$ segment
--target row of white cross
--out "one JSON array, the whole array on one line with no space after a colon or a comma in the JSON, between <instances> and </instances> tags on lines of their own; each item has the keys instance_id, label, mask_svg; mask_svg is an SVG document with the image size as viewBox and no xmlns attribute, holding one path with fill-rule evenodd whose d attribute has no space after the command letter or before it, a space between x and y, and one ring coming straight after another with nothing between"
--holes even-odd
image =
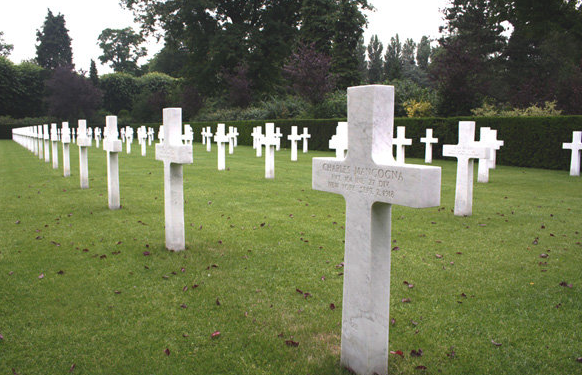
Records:
<instances>
[{"instance_id":1,"label":"row of white cross","mask_svg":"<svg viewBox=\"0 0 582 375\"><path fill-rule=\"evenodd\" d=\"M441 167L407 164L395 161L392 154L394 110L394 86L373 85L348 88L347 154L333 158L312 158L312 189L342 194L346 202L345 257L342 322L341 364L359 375L387 374L390 319L391 209L394 204L417 208L435 207L440 205ZM163 110L164 126L164 142L156 145L156 159L164 162L166 239L166 248L173 250L184 250L183 174L182 165L193 162L191 147L181 142L181 108L169 108ZM472 159L489 159L491 147L474 142L474 122L460 122L459 127L459 141L457 145L443 145L443 155L457 157L457 199L460 180L471 192L464 192L464 200L472 191ZM118 140L116 116L108 116L104 144L108 157L108 187L110 191L110 208L119 208L118 193L118 165L117 155L121 150L121 141ZM268 153L274 152L276 145L273 126L267 124L264 144ZM575 149L579 159L582 143L578 132L572 145L564 144L566 148ZM112 200L111 191L117 189L117 200ZM471 184L466 184L470 174Z\"/></svg>"}]
</instances>

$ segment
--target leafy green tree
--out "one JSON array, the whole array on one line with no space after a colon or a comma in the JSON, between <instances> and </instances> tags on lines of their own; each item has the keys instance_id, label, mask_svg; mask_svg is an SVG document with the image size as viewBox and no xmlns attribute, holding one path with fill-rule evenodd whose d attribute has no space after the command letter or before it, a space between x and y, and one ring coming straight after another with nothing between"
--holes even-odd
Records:
<instances>
[{"instance_id":1,"label":"leafy green tree","mask_svg":"<svg viewBox=\"0 0 582 375\"><path fill-rule=\"evenodd\" d=\"M391 38L390 44L387 47L385 56L384 61L385 61L384 68L384 75L386 79L391 80L397 79L401 77L402 73L402 46L397 33L396 36Z\"/></svg>"},{"instance_id":2,"label":"leafy green tree","mask_svg":"<svg viewBox=\"0 0 582 375\"><path fill-rule=\"evenodd\" d=\"M45 98L45 87L47 76L45 69L33 62L23 62L16 66L16 74L18 78L18 83L19 89L15 104L15 117L35 117L44 115L46 111L44 100Z\"/></svg>"},{"instance_id":3,"label":"leafy green tree","mask_svg":"<svg viewBox=\"0 0 582 375\"><path fill-rule=\"evenodd\" d=\"M58 67L73 67L72 58L71 39L66 28L64 16L60 13L55 16L48 8L48 12L41 30L37 30L36 34L38 45L36 45L37 61L40 66L49 70L53 70Z\"/></svg>"},{"instance_id":4,"label":"leafy green tree","mask_svg":"<svg viewBox=\"0 0 582 375\"><path fill-rule=\"evenodd\" d=\"M337 12L337 2L333 0L303 0L301 8L301 25L299 39L305 45L309 45L314 44L316 50L327 55L331 55L332 42L335 34L333 26L333 17Z\"/></svg>"},{"instance_id":5,"label":"leafy green tree","mask_svg":"<svg viewBox=\"0 0 582 375\"><path fill-rule=\"evenodd\" d=\"M95 61L92 58L91 60L89 72L89 78L95 87L98 87L99 83L99 80L98 73Z\"/></svg>"},{"instance_id":6,"label":"leafy green tree","mask_svg":"<svg viewBox=\"0 0 582 375\"><path fill-rule=\"evenodd\" d=\"M415 58L416 44L413 39L409 38L408 37L402 47L401 58L403 64L415 65L416 63Z\"/></svg>"},{"instance_id":7,"label":"leafy green tree","mask_svg":"<svg viewBox=\"0 0 582 375\"><path fill-rule=\"evenodd\" d=\"M93 85L89 79L84 77L67 67L57 67L51 77L46 84L49 95L47 99L49 114L56 117L70 120L91 117L101 102L102 92Z\"/></svg>"},{"instance_id":8,"label":"leafy green tree","mask_svg":"<svg viewBox=\"0 0 582 375\"><path fill-rule=\"evenodd\" d=\"M8 57L11 53L13 49L13 45L11 44L5 43L4 40L3 36L4 34L1 30L0 32L0 56Z\"/></svg>"},{"instance_id":9,"label":"leafy green tree","mask_svg":"<svg viewBox=\"0 0 582 375\"><path fill-rule=\"evenodd\" d=\"M112 114L117 114L122 110L130 111L133 107L133 103L134 99L139 92L139 90L137 78L127 73L111 73L100 76L100 87L103 91L103 103L104 109Z\"/></svg>"},{"instance_id":10,"label":"leafy green tree","mask_svg":"<svg viewBox=\"0 0 582 375\"><path fill-rule=\"evenodd\" d=\"M358 60L358 74L360 82L365 82L368 77L368 64L366 60L366 56L367 48L364 42L364 36L362 35L359 40L357 46L356 53Z\"/></svg>"},{"instance_id":11,"label":"leafy green tree","mask_svg":"<svg viewBox=\"0 0 582 375\"><path fill-rule=\"evenodd\" d=\"M368 83L374 84L382 82L383 78L383 60L382 56L383 50L383 45L378 39L378 35L373 35L371 38L367 48L368 58Z\"/></svg>"},{"instance_id":12,"label":"leafy green tree","mask_svg":"<svg viewBox=\"0 0 582 375\"><path fill-rule=\"evenodd\" d=\"M334 42L332 52L332 71L336 77L336 88L341 89L360 84L361 80L358 70L359 60L357 54L357 49L360 38L363 34L363 28L366 23L366 18L360 11L357 1L347 0L339 0L338 14L335 29Z\"/></svg>"},{"instance_id":13,"label":"leafy green tree","mask_svg":"<svg viewBox=\"0 0 582 375\"><path fill-rule=\"evenodd\" d=\"M133 74L138 72L138 59L147 55L147 49L139 46L145 41L143 36L137 33L130 27L127 27L123 29L113 29L107 28L102 31L98 38L99 46L104 53L98 58L103 64L108 63L115 72L123 72Z\"/></svg>"},{"instance_id":14,"label":"leafy green tree","mask_svg":"<svg viewBox=\"0 0 582 375\"><path fill-rule=\"evenodd\" d=\"M204 95L220 93L226 91L226 83L221 79L223 72L234 73L236 68L241 64L248 66L248 76L254 90L265 93L275 90L282 82L281 69L291 52L297 38L302 0L263 0L243 1L221 0L121 0L122 4L127 8L132 9L145 32L153 32L158 25L164 30L165 36L187 50L189 60L183 75Z\"/></svg>"},{"instance_id":15,"label":"leafy green tree","mask_svg":"<svg viewBox=\"0 0 582 375\"><path fill-rule=\"evenodd\" d=\"M159 72L164 73L176 78L183 77L189 61L189 57L187 49L182 43L178 43L171 41L167 38L166 38L164 46L149 62L148 68L149 72Z\"/></svg>"},{"instance_id":16,"label":"leafy green tree","mask_svg":"<svg viewBox=\"0 0 582 375\"><path fill-rule=\"evenodd\" d=\"M284 70L291 83L296 94L297 94L312 104L316 104L323 101L327 93L331 91L334 85L333 78L330 72L331 62L331 58L325 54L317 51L314 42L310 45L306 45L300 44L296 52L293 53L288 63L285 65Z\"/></svg>"},{"instance_id":17,"label":"leafy green tree","mask_svg":"<svg viewBox=\"0 0 582 375\"><path fill-rule=\"evenodd\" d=\"M429 60L432 50L428 36L423 36L417 47L416 58L417 64L420 69L427 71L429 64Z\"/></svg>"},{"instance_id":18,"label":"leafy green tree","mask_svg":"<svg viewBox=\"0 0 582 375\"><path fill-rule=\"evenodd\" d=\"M14 116L16 100L19 90L18 80L15 65L7 58L3 56L0 56L0 114Z\"/></svg>"}]
</instances>

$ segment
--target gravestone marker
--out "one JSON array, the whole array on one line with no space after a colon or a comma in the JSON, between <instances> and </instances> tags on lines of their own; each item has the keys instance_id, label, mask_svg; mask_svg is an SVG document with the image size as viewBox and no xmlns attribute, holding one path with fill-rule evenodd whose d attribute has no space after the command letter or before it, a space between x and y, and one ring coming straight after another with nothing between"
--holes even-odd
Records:
<instances>
[{"instance_id":1,"label":"gravestone marker","mask_svg":"<svg viewBox=\"0 0 582 375\"><path fill-rule=\"evenodd\" d=\"M89 188L88 158L88 149L91 145L91 138L87 134L87 129L86 120L78 120L77 140L77 144L79 148L79 162L80 184L81 189L85 189Z\"/></svg>"},{"instance_id":2,"label":"gravestone marker","mask_svg":"<svg viewBox=\"0 0 582 375\"><path fill-rule=\"evenodd\" d=\"M475 122L467 121L461 121L459 124L459 140L457 145L443 145L443 156L452 157L457 158L457 171L455 201L454 216L468 216L472 215L474 160L472 159L488 158L490 154L489 148L484 147L474 140Z\"/></svg>"},{"instance_id":3,"label":"gravestone marker","mask_svg":"<svg viewBox=\"0 0 582 375\"><path fill-rule=\"evenodd\" d=\"M228 141L229 139L229 154L233 154L234 150L235 149L233 148L237 146L237 138L239 134L237 129L233 126L229 126Z\"/></svg>"},{"instance_id":4,"label":"gravestone marker","mask_svg":"<svg viewBox=\"0 0 582 375\"><path fill-rule=\"evenodd\" d=\"M235 148L238 147L238 134L239 136L238 128L234 126L232 134L233 136L234 146Z\"/></svg>"},{"instance_id":5,"label":"gravestone marker","mask_svg":"<svg viewBox=\"0 0 582 375\"><path fill-rule=\"evenodd\" d=\"M69 126L67 122L63 122L62 124L61 137L62 135L63 157L63 173L64 177L70 177L70 151L71 135Z\"/></svg>"},{"instance_id":6,"label":"gravestone marker","mask_svg":"<svg viewBox=\"0 0 582 375\"><path fill-rule=\"evenodd\" d=\"M88 127L87 130L87 134L89 138L92 138L93 136L93 131L91 127ZM97 130L97 127L95 127L95 130ZM97 148L99 148L98 145Z\"/></svg>"},{"instance_id":7,"label":"gravestone marker","mask_svg":"<svg viewBox=\"0 0 582 375\"><path fill-rule=\"evenodd\" d=\"M95 131L94 132L95 136L96 146L98 149L100 146L100 141L102 137L102 135L101 128L97 127L95 127ZM88 131L88 138L91 139L91 129L89 126Z\"/></svg>"},{"instance_id":8,"label":"gravestone marker","mask_svg":"<svg viewBox=\"0 0 582 375\"><path fill-rule=\"evenodd\" d=\"M253 138L253 148L256 149L256 157L262 157L262 137L263 139L262 131L262 126L258 126L253 128L252 136Z\"/></svg>"},{"instance_id":9,"label":"gravestone marker","mask_svg":"<svg viewBox=\"0 0 582 375\"><path fill-rule=\"evenodd\" d=\"M346 155L345 155L348 148L348 122L338 122L336 129L336 134L332 136L329 142L329 148L335 150L336 154L336 159L340 160L345 159Z\"/></svg>"},{"instance_id":10,"label":"gravestone marker","mask_svg":"<svg viewBox=\"0 0 582 375\"><path fill-rule=\"evenodd\" d=\"M573 131L573 139L571 143L563 143L563 149L567 149L571 150L570 176L580 176L580 162L582 146L582 131Z\"/></svg>"},{"instance_id":11,"label":"gravestone marker","mask_svg":"<svg viewBox=\"0 0 582 375\"><path fill-rule=\"evenodd\" d=\"M52 154L52 165L53 169L58 169L58 144L57 146L58 139L57 124L52 122L51 127L51 132Z\"/></svg>"},{"instance_id":12,"label":"gravestone marker","mask_svg":"<svg viewBox=\"0 0 582 375\"><path fill-rule=\"evenodd\" d=\"M184 127L184 134L182 137L184 144L191 146L193 142L194 136L191 126L189 124L185 124Z\"/></svg>"},{"instance_id":13,"label":"gravestone marker","mask_svg":"<svg viewBox=\"0 0 582 375\"><path fill-rule=\"evenodd\" d=\"M500 148L504 143L503 141L497 140L497 130L486 127L480 127L480 139L479 144L490 149L490 153L489 158L485 159L479 159L478 166L478 182L483 183L489 183L489 169L495 168L496 160L495 152L500 149Z\"/></svg>"},{"instance_id":14,"label":"gravestone marker","mask_svg":"<svg viewBox=\"0 0 582 375\"><path fill-rule=\"evenodd\" d=\"M500 149L504 144L504 141L500 140L497 140L497 131L496 129L492 129L488 132L487 145L490 149L491 155L489 159L489 168L491 169L495 169L496 167L496 151Z\"/></svg>"},{"instance_id":15,"label":"gravestone marker","mask_svg":"<svg viewBox=\"0 0 582 375\"><path fill-rule=\"evenodd\" d=\"M280 151L281 141L282 134L279 127L276 127L274 135L276 138L276 151Z\"/></svg>"},{"instance_id":16,"label":"gravestone marker","mask_svg":"<svg viewBox=\"0 0 582 375\"><path fill-rule=\"evenodd\" d=\"M303 153L307 153L308 151L308 139L312 137L311 136L308 132L308 128L306 127L303 128L303 133L301 134L303 147Z\"/></svg>"},{"instance_id":17,"label":"gravestone marker","mask_svg":"<svg viewBox=\"0 0 582 375\"><path fill-rule=\"evenodd\" d=\"M434 144L438 143L438 138L434 138L433 135L433 129L428 128L427 130L426 128L426 137L421 138L420 141L421 143L425 143L425 163L432 163L432 144Z\"/></svg>"},{"instance_id":18,"label":"gravestone marker","mask_svg":"<svg viewBox=\"0 0 582 375\"><path fill-rule=\"evenodd\" d=\"M297 161L297 142L302 139L302 136L297 133L297 126L292 126L292 133L287 137L291 142L291 160L293 161Z\"/></svg>"},{"instance_id":19,"label":"gravestone marker","mask_svg":"<svg viewBox=\"0 0 582 375\"><path fill-rule=\"evenodd\" d=\"M126 140L125 131L126 131L124 127L122 127L119 131L122 144L123 142L124 144Z\"/></svg>"},{"instance_id":20,"label":"gravestone marker","mask_svg":"<svg viewBox=\"0 0 582 375\"><path fill-rule=\"evenodd\" d=\"M440 192L441 170L437 167L421 165L408 165L396 163L392 156L392 137L394 114L394 86L373 85L348 88L348 136L349 149L345 159L329 158L313 158L312 189L342 194L346 202L345 257L342 322L341 364L360 375L387 374L389 330L391 231L391 209L394 204L417 208L433 207L440 205Z\"/></svg>"},{"instance_id":21,"label":"gravestone marker","mask_svg":"<svg viewBox=\"0 0 582 375\"><path fill-rule=\"evenodd\" d=\"M48 124L44 124L43 127L44 147L44 159L46 163L50 162L50 149L49 151L50 138Z\"/></svg>"},{"instance_id":22,"label":"gravestone marker","mask_svg":"<svg viewBox=\"0 0 582 375\"><path fill-rule=\"evenodd\" d=\"M207 127L206 128L206 140L207 152L211 152L211 148L212 144L213 134L210 126L209 126Z\"/></svg>"},{"instance_id":23,"label":"gravestone marker","mask_svg":"<svg viewBox=\"0 0 582 375\"><path fill-rule=\"evenodd\" d=\"M142 126L138 128L138 139L139 143L141 146L141 154L142 156L146 156L146 141L148 137L147 131L145 126Z\"/></svg>"},{"instance_id":24,"label":"gravestone marker","mask_svg":"<svg viewBox=\"0 0 582 375\"><path fill-rule=\"evenodd\" d=\"M61 129L59 128L57 128L57 140L60 141L61 141Z\"/></svg>"},{"instance_id":25,"label":"gravestone marker","mask_svg":"<svg viewBox=\"0 0 582 375\"><path fill-rule=\"evenodd\" d=\"M396 147L396 162L401 164L405 164L405 146L408 146L412 145L412 139L405 138L405 126L397 126L397 137L393 139L393 143Z\"/></svg>"},{"instance_id":26,"label":"gravestone marker","mask_svg":"<svg viewBox=\"0 0 582 375\"><path fill-rule=\"evenodd\" d=\"M44 153L43 149L44 137L43 132L42 125L38 125L37 127L38 147L39 152L38 153L39 159L43 160Z\"/></svg>"},{"instance_id":27,"label":"gravestone marker","mask_svg":"<svg viewBox=\"0 0 582 375\"><path fill-rule=\"evenodd\" d=\"M193 163L193 156L192 145L182 145L182 112L181 108L163 108L164 137L165 143L156 145L156 160L161 160L164 164L164 194L165 228L165 235L166 249L174 251L180 251L185 249L184 208L183 179L183 164L189 164Z\"/></svg>"},{"instance_id":28,"label":"gravestone marker","mask_svg":"<svg viewBox=\"0 0 582 375\"><path fill-rule=\"evenodd\" d=\"M119 154L122 150L122 142L118 139L117 116L106 116L106 123L105 138L103 142L104 150L107 151L107 167L108 189L108 202L110 210L115 210L120 208L119 174Z\"/></svg>"},{"instance_id":29,"label":"gravestone marker","mask_svg":"<svg viewBox=\"0 0 582 375\"><path fill-rule=\"evenodd\" d=\"M134 132L132 127L128 126L126 126L125 130L126 150L127 154L130 154L131 152L131 148L133 140Z\"/></svg>"},{"instance_id":30,"label":"gravestone marker","mask_svg":"<svg viewBox=\"0 0 582 375\"><path fill-rule=\"evenodd\" d=\"M228 137L225 133L225 124L218 124L216 133L213 140L217 143L218 163L218 170L226 170L225 163L225 145L228 141Z\"/></svg>"},{"instance_id":31,"label":"gravestone marker","mask_svg":"<svg viewBox=\"0 0 582 375\"><path fill-rule=\"evenodd\" d=\"M37 156L38 156L39 151L38 147L37 134L36 126L27 127L28 139L28 141L31 145L33 153Z\"/></svg>"},{"instance_id":32,"label":"gravestone marker","mask_svg":"<svg viewBox=\"0 0 582 375\"><path fill-rule=\"evenodd\" d=\"M261 138L261 142L265 147L265 179L275 179L275 151L278 138L274 130L274 123L266 123L265 128L265 136Z\"/></svg>"},{"instance_id":33,"label":"gravestone marker","mask_svg":"<svg viewBox=\"0 0 582 375\"><path fill-rule=\"evenodd\" d=\"M200 134L201 134L201 139L202 145L205 145L206 143L206 136L207 134L206 129L207 128L203 127Z\"/></svg>"},{"instance_id":34,"label":"gravestone marker","mask_svg":"<svg viewBox=\"0 0 582 375\"><path fill-rule=\"evenodd\" d=\"M154 139L154 129L152 127L148 127L147 135L148 137L148 146L152 146L151 145Z\"/></svg>"},{"instance_id":35,"label":"gravestone marker","mask_svg":"<svg viewBox=\"0 0 582 375\"><path fill-rule=\"evenodd\" d=\"M76 135L75 128L71 128L72 137L71 141L73 142L71 143L76 143Z\"/></svg>"}]
</instances>

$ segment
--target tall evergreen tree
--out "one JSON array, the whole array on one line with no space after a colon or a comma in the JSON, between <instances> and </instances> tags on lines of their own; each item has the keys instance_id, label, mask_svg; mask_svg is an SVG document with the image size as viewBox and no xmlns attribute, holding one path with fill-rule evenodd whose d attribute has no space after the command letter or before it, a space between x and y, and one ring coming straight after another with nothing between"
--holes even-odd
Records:
<instances>
[{"instance_id":1,"label":"tall evergreen tree","mask_svg":"<svg viewBox=\"0 0 582 375\"><path fill-rule=\"evenodd\" d=\"M95 87L98 87L99 81L98 73L95 61L92 58L91 60L89 72L89 78Z\"/></svg>"},{"instance_id":2,"label":"tall evergreen tree","mask_svg":"<svg viewBox=\"0 0 582 375\"><path fill-rule=\"evenodd\" d=\"M334 36L333 17L337 12L337 3L332 0L303 0L301 8L301 24L299 37L301 42L305 45L313 45L318 52L323 53L329 56L331 52L332 41Z\"/></svg>"},{"instance_id":3,"label":"tall evergreen tree","mask_svg":"<svg viewBox=\"0 0 582 375\"><path fill-rule=\"evenodd\" d=\"M418 67L423 70L428 71L429 59L432 51L429 38L427 36L423 36L420 42L417 47L416 59Z\"/></svg>"},{"instance_id":4,"label":"tall evergreen tree","mask_svg":"<svg viewBox=\"0 0 582 375\"><path fill-rule=\"evenodd\" d=\"M402 46L400 42L399 36L397 33L396 36L391 38L390 44L387 47L385 56L384 61L384 73L385 79L392 80L400 78L402 74Z\"/></svg>"},{"instance_id":5,"label":"tall evergreen tree","mask_svg":"<svg viewBox=\"0 0 582 375\"><path fill-rule=\"evenodd\" d=\"M415 65L415 58L416 44L413 39L409 38L408 37L402 47L402 61L404 64Z\"/></svg>"},{"instance_id":6,"label":"tall evergreen tree","mask_svg":"<svg viewBox=\"0 0 582 375\"><path fill-rule=\"evenodd\" d=\"M40 66L47 69L52 70L58 67L73 67L72 58L71 39L65 26L65 22L64 15L60 14L54 16L51 10L49 9L41 30L37 30L37 42L40 43L36 46L37 56L37 61Z\"/></svg>"},{"instance_id":7,"label":"tall evergreen tree","mask_svg":"<svg viewBox=\"0 0 582 375\"><path fill-rule=\"evenodd\" d=\"M356 53L359 40L363 33L363 28L366 23L366 17L360 12L357 1L347 0L339 0L338 17L335 27L335 31L334 42L332 52L332 71L336 77L337 88L341 89L360 84L361 82L358 71L359 60Z\"/></svg>"},{"instance_id":8,"label":"tall evergreen tree","mask_svg":"<svg viewBox=\"0 0 582 375\"><path fill-rule=\"evenodd\" d=\"M383 59L382 55L383 51L383 44L379 40L377 35L373 35L371 38L367 48L368 58L368 83L373 84L382 82L383 77Z\"/></svg>"},{"instance_id":9,"label":"tall evergreen tree","mask_svg":"<svg viewBox=\"0 0 582 375\"><path fill-rule=\"evenodd\" d=\"M366 60L366 56L367 48L365 45L364 36L362 35L358 41L358 45L356 50L356 54L358 59L358 74L360 82L365 82L368 77L368 65Z\"/></svg>"}]
</instances>

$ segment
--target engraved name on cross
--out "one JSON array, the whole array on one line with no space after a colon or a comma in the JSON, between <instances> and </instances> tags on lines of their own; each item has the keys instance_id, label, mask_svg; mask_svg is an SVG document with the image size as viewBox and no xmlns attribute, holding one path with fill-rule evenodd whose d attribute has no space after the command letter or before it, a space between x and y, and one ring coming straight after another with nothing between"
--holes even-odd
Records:
<instances>
[{"instance_id":1,"label":"engraved name on cross","mask_svg":"<svg viewBox=\"0 0 582 375\"><path fill-rule=\"evenodd\" d=\"M341 364L360 375L387 374L389 329L391 226L391 208L393 204L419 208L432 207L440 205L441 171L439 167L396 164L392 156L392 138L394 114L394 86L372 85L348 88L348 130L349 148L345 160L333 158L313 158L312 182L313 189L342 194L346 202L345 259L342 321Z\"/></svg>"}]
</instances>

